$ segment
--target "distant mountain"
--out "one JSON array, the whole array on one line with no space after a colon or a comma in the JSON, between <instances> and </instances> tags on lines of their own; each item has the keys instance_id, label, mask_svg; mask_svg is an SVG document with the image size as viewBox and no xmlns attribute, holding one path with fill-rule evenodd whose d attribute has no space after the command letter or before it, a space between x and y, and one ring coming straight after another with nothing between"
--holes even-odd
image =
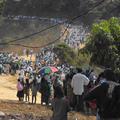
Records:
<instances>
[{"instance_id":1,"label":"distant mountain","mask_svg":"<svg viewBox=\"0 0 120 120\"><path fill-rule=\"evenodd\" d=\"M3 14L4 16L11 15L19 15L32 16L49 17L69 18L82 14L90 9L100 2L100 0L7 0ZM79 18L85 23L90 24L100 19L106 19L110 17L115 16L120 17L120 0L105 0L101 5L88 14Z\"/></svg>"}]
</instances>

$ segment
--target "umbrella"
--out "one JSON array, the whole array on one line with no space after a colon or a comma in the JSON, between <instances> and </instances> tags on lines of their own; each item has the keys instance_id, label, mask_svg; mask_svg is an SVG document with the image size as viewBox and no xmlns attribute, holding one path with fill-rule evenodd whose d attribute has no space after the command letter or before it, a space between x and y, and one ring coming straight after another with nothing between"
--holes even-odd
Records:
<instances>
[{"instance_id":1,"label":"umbrella","mask_svg":"<svg viewBox=\"0 0 120 120\"><path fill-rule=\"evenodd\" d=\"M58 70L56 67L44 67L40 69L39 74L43 75L48 74L52 72L54 73L59 71Z\"/></svg>"},{"instance_id":2,"label":"umbrella","mask_svg":"<svg viewBox=\"0 0 120 120\"><path fill-rule=\"evenodd\" d=\"M58 72L58 69L55 67L50 67L51 71L55 73L56 72Z\"/></svg>"}]
</instances>

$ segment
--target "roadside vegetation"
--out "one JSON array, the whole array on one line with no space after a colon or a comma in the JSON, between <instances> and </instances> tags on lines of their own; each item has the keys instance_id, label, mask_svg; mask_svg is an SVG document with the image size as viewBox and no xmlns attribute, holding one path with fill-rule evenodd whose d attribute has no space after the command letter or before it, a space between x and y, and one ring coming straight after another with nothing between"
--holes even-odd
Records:
<instances>
[{"instance_id":1,"label":"roadside vegetation","mask_svg":"<svg viewBox=\"0 0 120 120\"><path fill-rule=\"evenodd\" d=\"M84 48L77 51L76 51L63 43L57 45L54 50L59 57L59 58L61 61L62 62L66 62L74 66L82 66L89 65L96 66L100 66L104 68L111 68L117 72L120 72L120 19L115 17L114 17L107 20L103 20L98 23L94 23L92 27L92 29L86 41L85 46Z\"/></svg>"},{"instance_id":2,"label":"roadside vegetation","mask_svg":"<svg viewBox=\"0 0 120 120\"><path fill-rule=\"evenodd\" d=\"M91 33L88 39L88 44L87 42L86 47L85 49L87 53L91 55L91 59L90 62L96 64L96 65L100 65L106 67L110 67L116 71L120 71L120 19L118 18L112 17L114 18L109 18L111 19L101 21L100 23L94 24L93 25L91 32Z\"/></svg>"}]
</instances>

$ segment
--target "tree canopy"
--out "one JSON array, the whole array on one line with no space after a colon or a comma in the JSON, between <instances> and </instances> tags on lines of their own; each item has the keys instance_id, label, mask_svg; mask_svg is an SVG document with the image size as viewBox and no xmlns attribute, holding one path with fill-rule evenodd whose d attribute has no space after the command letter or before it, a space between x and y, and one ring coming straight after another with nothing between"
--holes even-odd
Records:
<instances>
[{"instance_id":1,"label":"tree canopy","mask_svg":"<svg viewBox=\"0 0 120 120\"><path fill-rule=\"evenodd\" d=\"M5 0L0 0L0 16L2 14L3 8L4 6Z\"/></svg>"},{"instance_id":2,"label":"tree canopy","mask_svg":"<svg viewBox=\"0 0 120 120\"><path fill-rule=\"evenodd\" d=\"M73 63L73 58L75 58L75 52L71 49L73 48L71 48L67 45L63 43L59 44L54 48L55 53L56 53L60 60L60 61L64 63L65 62L67 62L71 64Z\"/></svg>"},{"instance_id":3,"label":"tree canopy","mask_svg":"<svg viewBox=\"0 0 120 120\"><path fill-rule=\"evenodd\" d=\"M114 17L108 20L104 20L99 23L93 24L92 30L88 42L86 46L87 51L92 55L91 59L91 63L98 64L96 65L101 65L107 67L112 67L114 69L120 69L120 19Z\"/></svg>"},{"instance_id":4,"label":"tree canopy","mask_svg":"<svg viewBox=\"0 0 120 120\"><path fill-rule=\"evenodd\" d=\"M76 51L72 48L67 45L68 44L61 43L57 45L56 45L54 49L54 51L57 55L61 62L63 63L67 62L70 66L71 65L79 67L83 66L89 63L89 58L91 58L85 55L81 54L81 51Z\"/></svg>"}]
</instances>

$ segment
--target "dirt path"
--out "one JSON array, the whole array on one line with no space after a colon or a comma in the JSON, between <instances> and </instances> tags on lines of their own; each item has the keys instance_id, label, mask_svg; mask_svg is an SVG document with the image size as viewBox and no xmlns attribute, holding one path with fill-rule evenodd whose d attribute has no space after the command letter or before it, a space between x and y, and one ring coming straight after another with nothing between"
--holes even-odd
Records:
<instances>
[{"instance_id":1,"label":"dirt path","mask_svg":"<svg viewBox=\"0 0 120 120\"><path fill-rule=\"evenodd\" d=\"M17 96L16 98L17 91L16 87L17 81L17 74L16 76L6 75L1 75L0 78L0 100L18 100ZM40 93L38 93L37 99L37 103L40 103ZM31 93L30 95L30 102L31 100Z\"/></svg>"},{"instance_id":2,"label":"dirt path","mask_svg":"<svg viewBox=\"0 0 120 120\"><path fill-rule=\"evenodd\" d=\"M50 117L52 114L51 110L48 108L40 105L40 100L40 96L38 93L38 98L39 98L37 102L38 104L39 102L39 104L35 105L29 104L18 102L16 95L17 89L16 91L16 86L17 76L5 75L1 75L0 78L0 111L2 110L3 112L13 114L29 114L27 113L37 116L41 116L45 117L50 118ZM79 113L71 112L69 115L69 120L75 120L77 117L77 120L95 120L95 117L91 116L89 116L83 115Z\"/></svg>"},{"instance_id":3,"label":"dirt path","mask_svg":"<svg viewBox=\"0 0 120 120\"><path fill-rule=\"evenodd\" d=\"M16 76L6 75L0 75L0 100L17 100L16 93L17 95L16 83L17 85L17 74ZM27 60L30 60L30 57L21 56L20 58L23 58ZM32 58L32 61L34 61L35 57L34 55Z\"/></svg>"},{"instance_id":4,"label":"dirt path","mask_svg":"<svg viewBox=\"0 0 120 120\"><path fill-rule=\"evenodd\" d=\"M16 95L16 84L17 76L5 75L0 75L0 99L5 100L17 100Z\"/></svg>"},{"instance_id":5,"label":"dirt path","mask_svg":"<svg viewBox=\"0 0 120 120\"><path fill-rule=\"evenodd\" d=\"M27 114L31 114L37 116L43 117L43 118L47 117L45 118L50 118L50 117L52 114L51 110L48 108L40 105L40 95L38 92L37 103L39 104L35 105L29 104L19 102L16 96L17 91L16 87L17 81L17 74L16 76L6 75L0 75L0 111L2 110L4 112L8 114L10 113L11 114L23 114L21 115ZM88 116L78 113L74 112L70 112L69 115L69 119L67 120L95 120L95 117L93 116ZM22 57L26 59L30 59L26 57L26 58L24 56ZM34 57L33 56L32 61L34 61ZM31 96L30 97L31 99Z\"/></svg>"}]
</instances>

